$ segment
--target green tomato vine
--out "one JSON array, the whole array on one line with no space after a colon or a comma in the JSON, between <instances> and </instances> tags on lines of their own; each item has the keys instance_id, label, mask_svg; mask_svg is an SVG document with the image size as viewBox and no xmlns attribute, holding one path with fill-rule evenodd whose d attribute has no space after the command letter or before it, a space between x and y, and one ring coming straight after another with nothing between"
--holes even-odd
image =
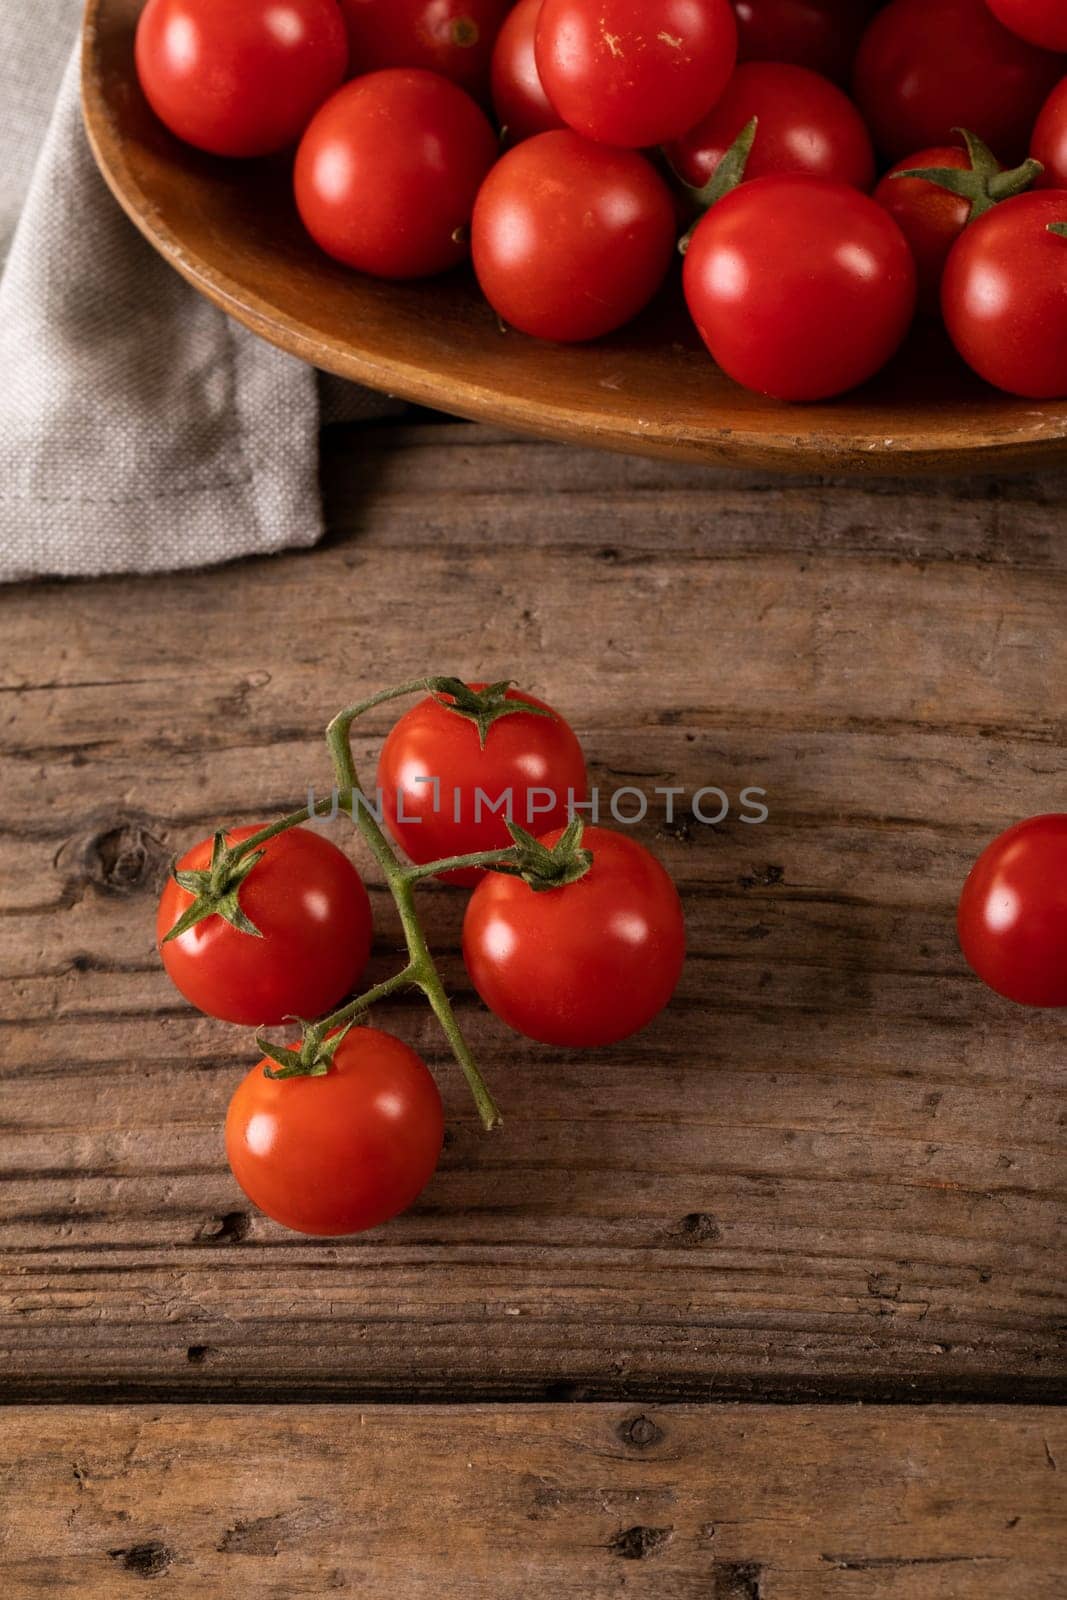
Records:
<instances>
[{"instance_id":1,"label":"green tomato vine","mask_svg":"<svg viewBox=\"0 0 1067 1600\"><path fill-rule=\"evenodd\" d=\"M269 1078L324 1077L343 1036L378 1002L404 989L419 989L431 1007L464 1074L485 1129L498 1127L502 1117L460 1028L418 916L414 892L423 879L464 868L484 868L520 876L537 892L577 882L592 866L592 854L582 847L583 823L576 817L552 850L514 823L508 824L514 843L509 848L452 857L416 866L403 862L385 833L359 780L352 753L351 732L355 721L374 708L412 694L429 693L452 712L475 723L483 749L491 726L502 717L519 713L549 715L519 697L506 698L509 682L497 683L477 692L455 678L422 677L383 691L337 714L325 732L337 794L290 814L235 845L227 845L223 833L216 834L210 868L202 872L175 874L177 880L195 899L166 938L174 939L210 915L220 915L249 938L262 936L240 907L240 887L262 857L262 845L286 831L337 808L352 820L381 871L398 910L409 960L401 970L318 1021L300 1019L301 1043L297 1050L280 1049L259 1035L256 1042L271 1065L265 1069Z\"/></svg>"}]
</instances>

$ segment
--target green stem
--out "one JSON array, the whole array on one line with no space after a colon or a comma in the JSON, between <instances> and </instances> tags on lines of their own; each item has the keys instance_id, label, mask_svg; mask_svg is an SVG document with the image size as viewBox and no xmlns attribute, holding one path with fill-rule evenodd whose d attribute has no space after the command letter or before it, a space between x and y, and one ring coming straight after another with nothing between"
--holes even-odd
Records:
<instances>
[{"instance_id":1,"label":"green stem","mask_svg":"<svg viewBox=\"0 0 1067 1600\"><path fill-rule=\"evenodd\" d=\"M518 856L517 849L513 846L505 849L481 852L448 858L404 869L404 877L410 883L459 870L478 868L492 868L517 864Z\"/></svg>"},{"instance_id":2,"label":"green stem","mask_svg":"<svg viewBox=\"0 0 1067 1600\"><path fill-rule=\"evenodd\" d=\"M401 877L392 881L391 885L400 915L418 986L426 996L448 1040L465 1077L486 1130L490 1131L500 1124L502 1118L462 1033L429 949L414 905L413 886Z\"/></svg>"},{"instance_id":3,"label":"green stem","mask_svg":"<svg viewBox=\"0 0 1067 1600\"><path fill-rule=\"evenodd\" d=\"M1023 192L1042 175L1044 169L1040 162L1030 159L1015 169L1004 171L988 146L969 129L956 129L962 136L967 147L969 166L962 168L906 168L891 174L894 179L923 179L970 202L968 224L975 222L998 204Z\"/></svg>"},{"instance_id":4,"label":"green stem","mask_svg":"<svg viewBox=\"0 0 1067 1600\"><path fill-rule=\"evenodd\" d=\"M694 189L687 184L686 188L698 214L695 220L678 243L679 254L686 255L696 230L706 213L742 183L758 132L759 120L755 116L741 131L732 145L723 156L706 184L701 189Z\"/></svg>"},{"instance_id":5,"label":"green stem","mask_svg":"<svg viewBox=\"0 0 1067 1600\"><path fill-rule=\"evenodd\" d=\"M330 723L325 737L338 782L339 792L349 797L352 820L356 823L384 874L395 898L396 885L403 880L404 869L384 833L359 782L350 747L350 730L352 721L370 706L412 691L409 685L400 690L389 691L357 707L341 713ZM426 680L418 680L415 687L421 687Z\"/></svg>"},{"instance_id":6,"label":"green stem","mask_svg":"<svg viewBox=\"0 0 1067 1600\"><path fill-rule=\"evenodd\" d=\"M410 959L408 981L422 990L439 1020L465 1076L486 1129L491 1130L501 1122L500 1114L459 1028L425 938L414 904L413 885L366 801L356 771L350 745L350 725L365 709L426 687L427 679L419 679L398 689L386 691L338 715L329 726L326 737L340 792L350 795L352 816L382 871L398 909Z\"/></svg>"},{"instance_id":7,"label":"green stem","mask_svg":"<svg viewBox=\"0 0 1067 1600\"><path fill-rule=\"evenodd\" d=\"M1013 197L1025 190L1044 174L1044 166L1034 159L1029 159L1016 169L991 176L988 183L989 198L994 202Z\"/></svg>"},{"instance_id":8,"label":"green stem","mask_svg":"<svg viewBox=\"0 0 1067 1600\"><path fill-rule=\"evenodd\" d=\"M434 685L437 680L424 676L409 681L399 686L383 691L339 713L330 725L327 735L329 743L331 730L342 727L346 738L353 722L370 710L378 706L414 693L432 693Z\"/></svg>"},{"instance_id":9,"label":"green stem","mask_svg":"<svg viewBox=\"0 0 1067 1600\"><path fill-rule=\"evenodd\" d=\"M231 865L270 840L316 816L330 814L336 807L341 810L351 810L352 796L350 792L342 790L337 796L332 795L318 802L312 807L305 807L265 827L239 844L229 847L227 865Z\"/></svg>"},{"instance_id":10,"label":"green stem","mask_svg":"<svg viewBox=\"0 0 1067 1600\"><path fill-rule=\"evenodd\" d=\"M400 972L381 982L315 1025L316 1031L324 1037L358 1017L361 1013L398 990L415 986L419 980L414 965L410 964Z\"/></svg>"}]
</instances>

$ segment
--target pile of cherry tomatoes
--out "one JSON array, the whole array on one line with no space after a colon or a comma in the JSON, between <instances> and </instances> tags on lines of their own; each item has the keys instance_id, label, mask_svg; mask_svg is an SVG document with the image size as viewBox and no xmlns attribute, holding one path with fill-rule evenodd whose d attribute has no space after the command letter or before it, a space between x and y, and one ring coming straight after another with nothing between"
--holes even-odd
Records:
<instances>
[{"instance_id":1,"label":"pile of cherry tomatoes","mask_svg":"<svg viewBox=\"0 0 1067 1600\"><path fill-rule=\"evenodd\" d=\"M307 230L326 253L353 269L391 279L429 278L471 259L483 293L504 324L541 339L570 342L601 338L634 318L661 289L684 239L684 298L713 359L738 383L781 400L825 400L868 380L894 356L917 315L941 317L958 352L988 383L1036 401L1067 396L1067 7L1062 0L522 0L147 0L136 41L140 80L155 111L180 138L219 155L250 158L295 146L294 196Z\"/></svg>"},{"instance_id":2,"label":"pile of cherry tomatoes","mask_svg":"<svg viewBox=\"0 0 1067 1600\"><path fill-rule=\"evenodd\" d=\"M430 875L472 889L463 923L462 954L476 994L513 1030L543 1044L586 1050L616 1043L648 1025L669 1002L686 955L684 918L677 890L663 867L634 837L579 819L589 804L586 766L579 742L567 722L544 702L504 684L469 686L447 679L421 681L375 697L373 706L422 688L432 690L397 721L382 748L375 796L367 798L353 776L345 715L330 728L339 784L337 803L358 825L396 901L408 948L408 964L362 995L354 995L373 944L371 904L362 879L346 853L302 824L320 805L261 828L239 827L198 843L178 861L158 903L157 936L166 970L179 991L203 1012L231 1023L300 1030L300 1040L280 1048L261 1038L264 1056L237 1088L227 1117L225 1146L237 1181L262 1211L289 1228L320 1236L358 1232L386 1221L413 1203L436 1169L444 1137L443 1109L436 1083L422 1059L402 1040L362 1024L373 1003L403 989L422 989L468 1076L487 1127L498 1117L457 1025L414 909L414 888ZM399 859L382 826L408 858Z\"/></svg>"}]
</instances>

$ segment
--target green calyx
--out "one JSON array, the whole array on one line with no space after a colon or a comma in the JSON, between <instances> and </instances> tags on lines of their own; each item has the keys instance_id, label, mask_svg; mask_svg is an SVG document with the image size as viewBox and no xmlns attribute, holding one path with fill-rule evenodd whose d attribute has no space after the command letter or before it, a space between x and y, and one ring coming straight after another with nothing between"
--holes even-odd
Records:
<instances>
[{"instance_id":1,"label":"green calyx","mask_svg":"<svg viewBox=\"0 0 1067 1600\"><path fill-rule=\"evenodd\" d=\"M696 220L679 242L679 253L686 255L695 231L704 215L744 181L747 165L752 153L759 125L758 118L753 117L724 155L706 185L699 189L686 185L687 192L698 214Z\"/></svg>"},{"instance_id":2,"label":"green calyx","mask_svg":"<svg viewBox=\"0 0 1067 1600\"><path fill-rule=\"evenodd\" d=\"M950 168L907 169L891 174L893 178L923 179L970 202L971 208L968 223L972 223L1002 201L1023 193L1044 171L1042 164L1030 158L1017 168L1003 171L987 144L966 129L958 129L966 144L971 167L962 169Z\"/></svg>"},{"instance_id":3,"label":"green calyx","mask_svg":"<svg viewBox=\"0 0 1067 1600\"><path fill-rule=\"evenodd\" d=\"M241 856L228 846L223 831L214 834L211 866L205 870L185 871L171 870L174 880L195 898L162 942L167 943L180 937L190 929L211 916L218 915L241 933L258 938L263 936L239 905L239 889L263 856L264 850L255 850Z\"/></svg>"},{"instance_id":4,"label":"green calyx","mask_svg":"<svg viewBox=\"0 0 1067 1600\"><path fill-rule=\"evenodd\" d=\"M522 878L535 893L558 889L577 882L588 873L593 864L593 853L583 847L584 825L580 818L574 818L554 846L546 846L517 824L509 821L508 829L516 847L514 863L494 869Z\"/></svg>"},{"instance_id":5,"label":"green calyx","mask_svg":"<svg viewBox=\"0 0 1067 1600\"><path fill-rule=\"evenodd\" d=\"M476 21L471 17L466 16L455 19L450 25L450 40L453 45L463 48L471 48L479 42L480 36L480 31Z\"/></svg>"},{"instance_id":6,"label":"green calyx","mask_svg":"<svg viewBox=\"0 0 1067 1600\"><path fill-rule=\"evenodd\" d=\"M1060 237L1067 238L1067 220L1060 222L1055 222L1049 225L1048 231L1051 233Z\"/></svg>"},{"instance_id":7,"label":"green calyx","mask_svg":"<svg viewBox=\"0 0 1067 1600\"><path fill-rule=\"evenodd\" d=\"M490 685L481 690L473 690L457 678L435 678L428 681L428 687L433 696L443 708L474 723L478 730L481 748L485 748L488 733L492 726L502 718L522 713L551 719L552 714L547 708L534 704L523 697L508 697L508 692L513 686L513 680L507 680Z\"/></svg>"},{"instance_id":8,"label":"green calyx","mask_svg":"<svg viewBox=\"0 0 1067 1600\"><path fill-rule=\"evenodd\" d=\"M320 1078L328 1074L338 1049L355 1024L354 1020L327 1037L323 1025L309 1024L298 1018L294 1018L302 1027L302 1040L298 1049L277 1048L261 1035L257 1035L257 1044L266 1058L274 1063L274 1067L266 1067L263 1072L267 1078L278 1081L301 1077Z\"/></svg>"}]
</instances>

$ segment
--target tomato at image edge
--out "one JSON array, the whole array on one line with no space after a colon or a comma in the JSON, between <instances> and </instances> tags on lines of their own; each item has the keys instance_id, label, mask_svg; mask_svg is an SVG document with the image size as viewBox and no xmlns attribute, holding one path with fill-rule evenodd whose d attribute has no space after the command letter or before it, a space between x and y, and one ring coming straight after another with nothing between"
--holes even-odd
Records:
<instances>
[{"instance_id":1,"label":"tomato at image edge","mask_svg":"<svg viewBox=\"0 0 1067 1600\"><path fill-rule=\"evenodd\" d=\"M225 1141L230 1168L244 1193L265 1214L284 1227L319 1238L361 1233L389 1221L412 1205L435 1173L443 1144L444 1120L441 1098L432 1074L419 1056L398 1038L370 1027L354 1027L342 1040L325 1076L270 1079L264 1073L273 1063L264 1059L248 1073L233 1095L226 1118Z\"/></svg>"},{"instance_id":2,"label":"tomato at image edge","mask_svg":"<svg viewBox=\"0 0 1067 1600\"><path fill-rule=\"evenodd\" d=\"M826 400L859 386L880 371L898 350L911 324L917 301L916 267L910 249L895 221L868 196L851 187L804 175L783 175L741 184L708 211L695 230L686 253L683 281L689 311L714 360L729 376L749 389L789 402Z\"/></svg>"},{"instance_id":3,"label":"tomato at image edge","mask_svg":"<svg viewBox=\"0 0 1067 1600\"><path fill-rule=\"evenodd\" d=\"M264 856L239 887L238 904L263 937L239 931L215 913L167 944L162 941L192 903L192 896L171 877L164 886L157 913L157 935L166 972L183 996L201 1011L225 1021L250 1027L275 1026L294 1015L313 1020L328 1012L353 990L368 962L372 938L372 915L368 895L356 868L334 844L308 829L296 826L262 845ZM205 870L210 866L213 841L207 838L190 849L177 864L179 871ZM260 830L258 826L246 826L226 831L227 844L239 844Z\"/></svg>"},{"instance_id":4,"label":"tomato at image edge","mask_svg":"<svg viewBox=\"0 0 1067 1600\"><path fill-rule=\"evenodd\" d=\"M1053 91L1039 115L1032 134L1030 152L1033 158L1042 164L1044 171L1038 182L1039 187L1067 189L1067 76L1065 76Z\"/></svg>"},{"instance_id":5,"label":"tomato at image edge","mask_svg":"<svg viewBox=\"0 0 1067 1600\"><path fill-rule=\"evenodd\" d=\"M710 110L729 81L737 56L737 25L729 0L556 0L543 0L536 33L536 64L548 99L568 126L584 137L610 145L634 149L655 146L681 137Z\"/></svg>"},{"instance_id":6,"label":"tomato at image edge","mask_svg":"<svg viewBox=\"0 0 1067 1600\"><path fill-rule=\"evenodd\" d=\"M490 726L482 749L476 724L429 697L417 702L394 724L380 752L377 781L386 828L414 863L423 864L458 855L508 848L513 844L503 816L484 807L480 821L474 818L474 793L479 788L494 801L510 790L514 797L514 821L534 833L569 820L571 791L577 804L587 799L588 779L583 752L571 725L542 699L513 688L505 698L519 705L524 701L550 713L547 717L518 712L499 718ZM550 808L530 818L527 812L527 794L531 788L552 789L555 798ZM485 876L482 869L464 869L444 875L448 881L469 887ZM462 791L461 821L455 821L455 789ZM439 784L416 782L417 778L437 779ZM468 686L481 691L486 685L477 682Z\"/></svg>"},{"instance_id":7,"label":"tomato at image edge","mask_svg":"<svg viewBox=\"0 0 1067 1600\"><path fill-rule=\"evenodd\" d=\"M594 340L623 326L639 314L658 292L673 262L679 226L676 205L670 190L648 160L638 152L601 145L566 129L528 138L503 156L488 175L475 205L472 229L472 255L478 282L486 299L504 322L533 337L568 343Z\"/></svg>"},{"instance_id":8,"label":"tomato at image edge","mask_svg":"<svg viewBox=\"0 0 1067 1600\"><path fill-rule=\"evenodd\" d=\"M985 0L990 10L1006 28L1031 44L1050 51L1062 53L1067 52L1067 7L1062 0Z\"/></svg>"},{"instance_id":9,"label":"tomato at image edge","mask_svg":"<svg viewBox=\"0 0 1067 1600\"><path fill-rule=\"evenodd\" d=\"M965 882L958 908L958 933L963 954L976 975L996 993L1019 1004L1039 1008L1067 1008L1067 814L1047 814L1023 821L1001 834L983 851Z\"/></svg>"},{"instance_id":10,"label":"tomato at image edge","mask_svg":"<svg viewBox=\"0 0 1067 1600\"><path fill-rule=\"evenodd\" d=\"M543 0L520 0L509 13L497 38L491 65L492 100L497 119L510 145L540 133L566 126L548 99L537 68L535 50L536 28Z\"/></svg>"},{"instance_id":11,"label":"tomato at image edge","mask_svg":"<svg viewBox=\"0 0 1067 1600\"><path fill-rule=\"evenodd\" d=\"M218 0L148 0L139 18L134 49L140 84L155 113L175 135L194 146L220 156L249 158L275 153L296 143L316 110L342 83L348 66L348 44L336 0L245 0L240 4L220 4Z\"/></svg>"},{"instance_id":12,"label":"tomato at image edge","mask_svg":"<svg viewBox=\"0 0 1067 1600\"><path fill-rule=\"evenodd\" d=\"M801 66L772 62L754 62L739 65L721 98L704 120L679 140L668 145L664 152L677 174L692 188L703 189L732 145L754 117L759 122L745 172L745 182L776 174L801 172L869 191L876 175L874 150L861 115L846 93L828 79Z\"/></svg>"},{"instance_id":13,"label":"tomato at image edge","mask_svg":"<svg viewBox=\"0 0 1067 1600\"><path fill-rule=\"evenodd\" d=\"M1030 133L1039 109L1062 72L1062 59L1029 45L1004 28L982 0L895 0L875 14L862 40L854 68L853 93L878 149L893 162L922 147L961 142L956 130L966 128L983 140L1005 165L1020 161L1025 155Z\"/></svg>"},{"instance_id":14,"label":"tomato at image edge","mask_svg":"<svg viewBox=\"0 0 1067 1600\"><path fill-rule=\"evenodd\" d=\"M639 842L619 832L591 825L584 830L583 847L592 852L593 865L584 877L559 889L534 890L520 878L489 872L470 898L463 926L463 954L469 976L483 1002L513 1030L539 1042L573 1049L613 1045L643 1029L666 1007L676 988L685 959L685 921L676 887L660 862ZM541 838L544 845L555 846L564 830L556 828Z\"/></svg>"},{"instance_id":15,"label":"tomato at image edge","mask_svg":"<svg viewBox=\"0 0 1067 1600\"><path fill-rule=\"evenodd\" d=\"M498 139L483 111L466 92L446 78L424 70L396 68L369 74L345 85L316 113L299 146L294 171L294 189L298 209L308 233L327 254L349 267L386 279L403 280L434 276L460 264L468 255L468 229L478 190L498 157Z\"/></svg>"},{"instance_id":16,"label":"tomato at image edge","mask_svg":"<svg viewBox=\"0 0 1067 1600\"><path fill-rule=\"evenodd\" d=\"M740 62L769 61L798 65L820 73L840 83L846 82L863 32L873 7L873 0L733 0L738 22Z\"/></svg>"},{"instance_id":17,"label":"tomato at image edge","mask_svg":"<svg viewBox=\"0 0 1067 1600\"><path fill-rule=\"evenodd\" d=\"M916 262L919 284L919 307L925 316L939 316L941 308L941 287L945 265L955 243L969 223L973 203L965 197L953 193L926 179L898 178L893 175L904 170L946 168L970 171L970 157L963 147L937 146L925 149L897 163L875 189L873 197L897 223L908 242Z\"/></svg>"},{"instance_id":18,"label":"tomato at image edge","mask_svg":"<svg viewBox=\"0 0 1067 1600\"><path fill-rule=\"evenodd\" d=\"M1050 232L1050 224L1067 224L1067 190L1039 189L1003 201L967 227L949 255L942 283L942 312L951 339L964 360L989 383L1011 394L1034 400L1067 399L1067 238Z\"/></svg>"},{"instance_id":19,"label":"tomato at image edge","mask_svg":"<svg viewBox=\"0 0 1067 1600\"><path fill-rule=\"evenodd\" d=\"M497 35L509 11L509 0L339 0L347 30L353 76L395 67L422 68L442 75L480 99L487 92L491 55Z\"/></svg>"}]
</instances>

